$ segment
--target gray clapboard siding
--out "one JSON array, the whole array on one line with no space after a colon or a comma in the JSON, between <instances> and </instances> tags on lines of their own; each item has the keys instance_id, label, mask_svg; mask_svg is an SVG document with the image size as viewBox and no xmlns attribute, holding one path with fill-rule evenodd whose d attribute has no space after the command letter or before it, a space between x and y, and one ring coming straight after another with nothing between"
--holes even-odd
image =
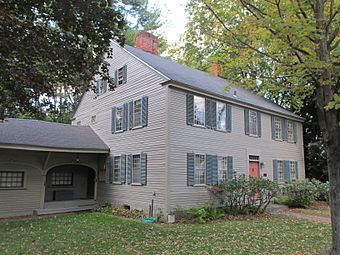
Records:
<instances>
[{"instance_id":1,"label":"gray clapboard siding","mask_svg":"<svg viewBox=\"0 0 340 255\"><path fill-rule=\"evenodd\" d=\"M169 175L168 179L169 191L169 210L178 205L185 206L191 206L203 203L209 201L209 195L205 187L187 187L187 153L190 152L223 156L233 156L233 169L238 173L244 173L248 175L249 171L249 155L256 155L260 156L260 161L264 163L264 167L262 173L267 173L269 179L273 178L272 159L280 159L284 155L283 160L299 161L299 178L304 178L304 170L303 148L301 139L298 139L298 143L279 142L271 139L271 116L265 113L261 113L262 135L259 139L245 135L244 130L244 108L233 105L232 116L233 128L231 133L218 132L210 129L199 128L187 125L186 116L186 92L173 88L169 90L169 117L169 155ZM302 134L302 127L301 123L297 123L298 133L300 138Z\"/></svg>"},{"instance_id":2,"label":"gray clapboard siding","mask_svg":"<svg viewBox=\"0 0 340 255\"><path fill-rule=\"evenodd\" d=\"M75 124L79 121L83 124L89 124L90 116L97 115L96 123L90 125L95 131L106 143L111 149L111 154L114 155L147 153L147 185L143 186L122 185L106 184L102 182L98 184L98 199L102 202L108 202L121 205L129 205L133 208L143 209L147 212L151 199L155 199L155 208L161 208L165 212L166 204L166 170L165 166L166 156L166 88L159 84L166 79L145 65L116 45L112 45L114 52L114 59L109 60L111 65L110 70L113 75L115 68L119 68L125 64L127 65L127 83L118 86L115 90L99 96L95 100L93 92L89 92L85 94L81 102L75 115ZM130 101L142 98L144 96L148 96L148 113L147 126L142 128L130 130L121 133L111 134L111 108L115 105L121 105ZM156 192L156 198L152 197L154 192Z\"/></svg>"}]
</instances>

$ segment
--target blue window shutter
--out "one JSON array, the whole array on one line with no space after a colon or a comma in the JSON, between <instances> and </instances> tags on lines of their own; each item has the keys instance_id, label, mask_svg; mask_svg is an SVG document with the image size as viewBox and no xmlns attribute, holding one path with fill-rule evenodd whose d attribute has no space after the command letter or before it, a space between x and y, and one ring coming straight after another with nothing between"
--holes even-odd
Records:
<instances>
[{"instance_id":1,"label":"blue window shutter","mask_svg":"<svg viewBox=\"0 0 340 255\"><path fill-rule=\"evenodd\" d=\"M244 109L244 117L245 133L247 135L249 135L249 109Z\"/></svg>"},{"instance_id":2,"label":"blue window shutter","mask_svg":"<svg viewBox=\"0 0 340 255\"><path fill-rule=\"evenodd\" d=\"M132 154L129 154L127 157L127 177L126 182L127 184L131 184L132 182Z\"/></svg>"},{"instance_id":3,"label":"blue window shutter","mask_svg":"<svg viewBox=\"0 0 340 255\"><path fill-rule=\"evenodd\" d=\"M278 182L278 162L277 160L273 160L273 181Z\"/></svg>"},{"instance_id":4,"label":"blue window shutter","mask_svg":"<svg viewBox=\"0 0 340 255\"><path fill-rule=\"evenodd\" d=\"M296 122L293 122L293 130L294 142L297 143L297 127Z\"/></svg>"},{"instance_id":5,"label":"blue window shutter","mask_svg":"<svg viewBox=\"0 0 340 255\"><path fill-rule=\"evenodd\" d=\"M112 134L115 133L116 123L116 107L112 107L112 113L111 126L111 130Z\"/></svg>"},{"instance_id":6,"label":"blue window shutter","mask_svg":"<svg viewBox=\"0 0 340 255\"><path fill-rule=\"evenodd\" d=\"M211 113L210 111L211 117L211 127L212 129L216 129L216 118L217 120L216 111L216 101L211 101Z\"/></svg>"},{"instance_id":7,"label":"blue window shutter","mask_svg":"<svg viewBox=\"0 0 340 255\"><path fill-rule=\"evenodd\" d=\"M284 160L283 163L284 178L285 182L290 182L290 162L288 160Z\"/></svg>"},{"instance_id":8,"label":"blue window shutter","mask_svg":"<svg viewBox=\"0 0 340 255\"><path fill-rule=\"evenodd\" d=\"M142 99L142 126L145 127L148 125L148 98L147 96L143 96Z\"/></svg>"},{"instance_id":9,"label":"blue window shutter","mask_svg":"<svg viewBox=\"0 0 340 255\"><path fill-rule=\"evenodd\" d=\"M123 120L122 127L123 125L123 130L126 131L128 127L128 103L124 103L123 106Z\"/></svg>"},{"instance_id":10,"label":"blue window shutter","mask_svg":"<svg viewBox=\"0 0 340 255\"><path fill-rule=\"evenodd\" d=\"M261 113L259 112L257 112L257 123L258 133L258 137L261 137L262 135L262 128Z\"/></svg>"},{"instance_id":11,"label":"blue window shutter","mask_svg":"<svg viewBox=\"0 0 340 255\"><path fill-rule=\"evenodd\" d=\"M195 182L195 154L193 153L187 153L187 185L190 186L194 186Z\"/></svg>"},{"instance_id":12,"label":"blue window shutter","mask_svg":"<svg viewBox=\"0 0 340 255\"><path fill-rule=\"evenodd\" d=\"M108 85L108 81L105 79L106 80L102 80L103 84L103 93L106 93L108 91L107 87Z\"/></svg>"},{"instance_id":13,"label":"blue window shutter","mask_svg":"<svg viewBox=\"0 0 340 255\"><path fill-rule=\"evenodd\" d=\"M288 135L287 124L287 120L283 118L281 119L282 133L282 139L283 141L287 141L288 139Z\"/></svg>"},{"instance_id":14,"label":"blue window shutter","mask_svg":"<svg viewBox=\"0 0 340 255\"><path fill-rule=\"evenodd\" d=\"M127 67L126 63L123 67L123 83L126 83L127 81Z\"/></svg>"},{"instance_id":15,"label":"blue window shutter","mask_svg":"<svg viewBox=\"0 0 340 255\"><path fill-rule=\"evenodd\" d=\"M295 163L295 175L297 176L295 176L297 180L299 177L298 165L298 161L293 162Z\"/></svg>"},{"instance_id":16,"label":"blue window shutter","mask_svg":"<svg viewBox=\"0 0 340 255\"><path fill-rule=\"evenodd\" d=\"M114 72L114 85L117 86L118 84L118 72L117 68Z\"/></svg>"},{"instance_id":17,"label":"blue window shutter","mask_svg":"<svg viewBox=\"0 0 340 255\"><path fill-rule=\"evenodd\" d=\"M189 125L193 125L194 123L194 96L191 94L187 94L186 99L186 106L187 110L186 108L187 116L187 124Z\"/></svg>"},{"instance_id":18,"label":"blue window shutter","mask_svg":"<svg viewBox=\"0 0 340 255\"><path fill-rule=\"evenodd\" d=\"M206 154L206 184L208 185L212 185L212 155Z\"/></svg>"},{"instance_id":19,"label":"blue window shutter","mask_svg":"<svg viewBox=\"0 0 340 255\"><path fill-rule=\"evenodd\" d=\"M97 81L96 79L96 84L95 93L98 97L99 93L100 83L100 79L98 79Z\"/></svg>"},{"instance_id":20,"label":"blue window shutter","mask_svg":"<svg viewBox=\"0 0 340 255\"><path fill-rule=\"evenodd\" d=\"M140 163L141 169L141 183L142 185L146 185L147 183L147 154L145 153L141 153L141 165Z\"/></svg>"},{"instance_id":21,"label":"blue window shutter","mask_svg":"<svg viewBox=\"0 0 340 255\"><path fill-rule=\"evenodd\" d=\"M232 106L229 104L227 104L226 107L226 131L230 133L232 130Z\"/></svg>"},{"instance_id":22,"label":"blue window shutter","mask_svg":"<svg viewBox=\"0 0 340 255\"><path fill-rule=\"evenodd\" d=\"M212 155L212 160L211 158L212 162L212 185L217 185L218 183L218 156L216 155Z\"/></svg>"},{"instance_id":23,"label":"blue window shutter","mask_svg":"<svg viewBox=\"0 0 340 255\"><path fill-rule=\"evenodd\" d=\"M271 123L272 135L272 139L275 140L275 117L273 116L271 116Z\"/></svg>"},{"instance_id":24,"label":"blue window shutter","mask_svg":"<svg viewBox=\"0 0 340 255\"><path fill-rule=\"evenodd\" d=\"M234 174L233 165L233 158L232 156L228 156L227 159L227 171L228 179L233 179Z\"/></svg>"},{"instance_id":25,"label":"blue window shutter","mask_svg":"<svg viewBox=\"0 0 340 255\"><path fill-rule=\"evenodd\" d=\"M110 181L110 170L112 167L112 156L110 155L106 157L105 172L105 183L109 183Z\"/></svg>"},{"instance_id":26,"label":"blue window shutter","mask_svg":"<svg viewBox=\"0 0 340 255\"><path fill-rule=\"evenodd\" d=\"M111 156L110 158L111 164L109 165L111 165L109 177L109 183L112 183L113 181L113 177L115 169L115 165L113 159L114 161L114 156Z\"/></svg>"},{"instance_id":27,"label":"blue window shutter","mask_svg":"<svg viewBox=\"0 0 340 255\"><path fill-rule=\"evenodd\" d=\"M130 101L128 104L128 129L130 129L130 131L133 127L133 101Z\"/></svg>"},{"instance_id":28,"label":"blue window shutter","mask_svg":"<svg viewBox=\"0 0 340 255\"><path fill-rule=\"evenodd\" d=\"M125 154L121 154L120 159L120 179L121 183L126 183L126 156Z\"/></svg>"}]
</instances>

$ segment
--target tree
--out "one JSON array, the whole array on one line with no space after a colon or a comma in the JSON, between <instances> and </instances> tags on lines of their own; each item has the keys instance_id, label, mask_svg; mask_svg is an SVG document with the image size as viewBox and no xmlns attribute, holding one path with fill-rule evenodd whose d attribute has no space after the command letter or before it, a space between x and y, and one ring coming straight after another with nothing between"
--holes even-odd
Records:
<instances>
[{"instance_id":1,"label":"tree","mask_svg":"<svg viewBox=\"0 0 340 255\"><path fill-rule=\"evenodd\" d=\"M19 1L0 1L0 30L1 34L0 45L0 118L22 114L33 116L39 118L44 118L46 112L56 110L58 104L63 106L69 102L68 95L62 97L60 93L69 93L76 96L89 89L92 80L95 74L99 74L113 86L113 82L108 73L108 63L104 61L104 57L110 57L110 50L109 43L112 38L124 44L124 19L120 12L115 10L111 1L107 0L70 1L66 0L31 0ZM56 101L56 96L61 99Z\"/></svg>"},{"instance_id":2,"label":"tree","mask_svg":"<svg viewBox=\"0 0 340 255\"><path fill-rule=\"evenodd\" d=\"M331 200L332 230L333 234L331 254L340 254L340 131L339 127L340 119L340 80L338 61L339 57L339 1L329 0L258 0L254 1L242 0L235 1L227 0L190 0L188 7L191 19L188 28L187 44L197 54L195 50L203 52L202 48L207 47L211 49L202 59L208 62L220 62L224 67L224 76L256 91L266 91L282 105L288 104L292 109L301 109L306 98L311 97L316 106L318 124L326 148L328 171L331 189L330 196ZM189 54L188 50L183 54Z\"/></svg>"}]
</instances>

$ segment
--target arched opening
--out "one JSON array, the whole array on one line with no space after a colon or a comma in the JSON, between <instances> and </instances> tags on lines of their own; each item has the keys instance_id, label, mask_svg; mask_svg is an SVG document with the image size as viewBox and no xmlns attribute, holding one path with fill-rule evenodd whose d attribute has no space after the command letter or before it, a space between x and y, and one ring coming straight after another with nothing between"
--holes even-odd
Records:
<instances>
[{"instance_id":1,"label":"arched opening","mask_svg":"<svg viewBox=\"0 0 340 255\"><path fill-rule=\"evenodd\" d=\"M95 171L91 168L86 166L78 165L61 165L53 168L48 171L46 176L45 193L45 202L64 201L72 201L79 200L77 201L85 200L94 199L95 193L95 181L96 175Z\"/></svg>"}]
</instances>

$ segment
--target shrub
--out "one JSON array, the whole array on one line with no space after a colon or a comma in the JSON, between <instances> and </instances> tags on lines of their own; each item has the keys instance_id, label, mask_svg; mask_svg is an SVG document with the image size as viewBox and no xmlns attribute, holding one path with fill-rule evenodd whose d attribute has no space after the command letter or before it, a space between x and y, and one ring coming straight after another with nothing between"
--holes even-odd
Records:
<instances>
[{"instance_id":1,"label":"shrub","mask_svg":"<svg viewBox=\"0 0 340 255\"><path fill-rule=\"evenodd\" d=\"M263 212L267 207L272 199L277 193L279 189L277 184L269 180L261 178L256 178L248 177L244 175L239 175L230 180L226 180L217 186L209 188L209 190L211 193L223 207L226 213L231 214L255 214Z\"/></svg>"},{"instance_id":2,"label":"shrub","mask_svg":"<svg viewBox=\"0 0 340 255\"><path fill-rule=\"evenodd\" d=\"M187 222L198 223L203 224L220 217L224 215L221 209L211 204L205 204L203 205L198 207L194 207L186 209L181 207L177 207L175 208L173 213L175 214L176 219L183 222Z\"/></svg>"},{"instance_id":3,"label":"shrub","mask_svg":"<svg viewBox=\"0 0 340 255\"><path fill-rule=\"evenodd\" d=\"M318 180L314 179L313 178L311 182L315 185L316 189L316 192L315 199L319 201L326 201L328 204L329 202L330 185L328 181L324 183Z\"/></svg>"},{"instance_id":4,"label":"shrub","mask_svg":"<svg viewBox=\"0 0 340 255\"><path fill-rule=\"evenodd\" d=\"M315 200L315 197L317 193L317 189L315 185L307 180L296 180L291 183L286 185L282 188L282 192L284 196L287 196L287 199L283 203L290 207L305 208L309 207L311 203Z\"/></svg>"},{"instance_id":5,"label":"shrub","mask_svg":"<svg viewBox=\"0 0 340 255\"><path fill-rule=\"evenodd\" d=\"M123 208L117 207L113 207L110 205L106 205L102 207L97 209L97 211L103 213L108 214L112 214L116 216L119 216L127 218L138 219L144 218L145 216L143 212L139 210L135 209L131 210Z\"/></svg>"}]
</instances>

